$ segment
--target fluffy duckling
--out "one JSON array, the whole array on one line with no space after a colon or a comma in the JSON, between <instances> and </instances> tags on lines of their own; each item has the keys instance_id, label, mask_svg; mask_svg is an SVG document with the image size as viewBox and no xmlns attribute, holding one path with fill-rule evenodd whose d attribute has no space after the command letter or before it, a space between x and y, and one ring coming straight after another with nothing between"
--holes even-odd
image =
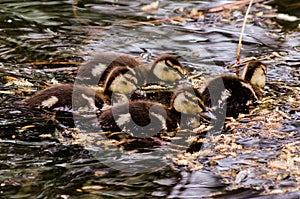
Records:
<instances>
[{"instance_id":1,"label":"fluffy duckling","mask_svg":"<svg viewBox=\"0 0 300 199\"><path fill-rule=\"evenodd\" d=\"M108 53L104 52L95 55L92 59L85 63L81 65L78 71L77 80L83 83L88 84L104 84L110 73L117 68L125 68L138 69L141 75L143 74L144 81L141 85L146 82L148 84L164 84L166 83L171 84L182 79L184 75L183 67L176 57L172 55L168 54L164 54L155 59L151 67L144 65L139 62L134 58L128 55L121 54L115 53Z\"/></svg>"},{"instance_id":2,"label":"fluffy duckling","mask_svg":"<svg viewBox=\"0 0 300 199\"><path fill-rule=\"evenodd\" d=\"M138 76L136 71L128 67L115 67L107 76L107 78L104 84L104 88L96 87L89 86L78 83L72 84L61 84L50 87L44 90L38 92L33 96L24 100L20 103L28 107L33 108L40 108L52 110L56 110L59 108L63 111L62 107L66 107L72 110L72 103L78 105L85 105L88 99L89 103L95 99L95 107L102 108L103 104L111 104L112 93L117 94L121 94L125 95L130 94L137 89L138 80ZM84 97L87 100L83 100Z\"/></svg>"},{"instance_id":3,"label":"fluffy duckling","mask_svg":"<svg viewBox=\"0 0 300 199\"><path fill-rule=\"evenodd\" d=\"M145 82L146 72L147 72L144 67L137 67L141 64L133 58L133 57L121 54L111 53L102 53L97 55L92 59L86 63L85 63L79 68L78 75L79 81L75 81L76 92L88 93L92 92L95 93L95 89L88 83L85 81L97 79L96 86L99 80L103 86L102 93L101 89L96 87L98 97L102 100L99 105L105 103L109 105L111 104L111 98L112 94L130 95L141 85ZM46 89L27 99L23 100L22 104L32 108L48 108L50 109L64 106L68 107L72 107L73 84L61 84ZM103 73L101 77L97 76Z\"/></svg>"},{"instance_id":4,"label":"fluffy duckling","mask_svg":"<svg viewBox=\"0 0 300 199\"><path fill-rule=\"evenodd\" d=\"M143 99L148 98L145 93L141 94L139 91L143 91L145 84L173 84L183 78L184 72L183 67L175 56L168 54L161 55L154 61L151 67L141 64L132 57L127 55L112 53L102 53L97 55L92 59L80 67L78 72L77 79L79 83L88 84L99 84L104 85L104 93L109 96L116 94L125 94L128 98L130 94L132 100ZM134 91L138 89L141 89L135 93ZM152 95L156 92L151 92Z\"/></svg>"},{"instance_id":5,"label":"fluffy duckling","mask_svg":"<svg viewBox=\"0 0 300 199\"><path fill-rule=\"evenodd\" d=\"M182 116L192 115L196 116L204 111L204 107L201 94L194 88L182 86L175 92L171 101L171 106L169 107L160 103L147 100L128 101L127 103L119 104L113 106L109 109L102 112L98 119L101 127L104 131L117 132L122 131L128 133L140 133L140 135L134 137L150 137L160 132L170 132L176 130L181 122L184 117Z\"/></svg>"},{"instance_id":6,"label":"fluffy duckling","mask_svg":"<svg viewBox=\"0 0 300 199\"><path fill-rule=\"evenodd\" d=\"M57 120L63 123L68 126L74 126L73 119L73 115L77 110L85 111L89 110L94 112L100 109L105 105L110 105L114 101L119 100L120 95L129 95L137 89L138 78L137 77L136 71L128 67L116 67L108 74L103 88L97 86L85 85L81 84L77 82L74 84L61 84L50 87L44 90L38 92L33 96L26 99L20 102L19 101L19 105L25 106L29 108L36 109L42 109L54 113Z\"/></svg>"},{"instance_id":7,"label":"fluffy duckling","mask_svg":"<svg viewBox=\"0 0 300 199\"><path fill-rule=\"evenodd\" d=\"M258 100L261 95L260 89L264 87L266 80L266 66L258 61L252 61L246 64L243 76L244 80L235 76L230 76L228 75L215 78L208 82L202 93L204 98L204 104L209 107L211 107L212 111L219 116L228 116L237 117L239 113L248 113L248 104L254 101Z\"/></svg>"},{"instance_id":8,"label":"fluffy duckling","mask_svg":"<svg viewBox=\"0 0 300 199\"><path fill-rule=\"evenodd\" d=\"M34 95L19 102L16 102L20 105L21 105L34 109L42 109L44 108L48 109L54 108L52 109L59 108L64 108L64 106L66 110L69 110L72 103L72 99L73 85L71 84L61 84L63 85L58 85L49 87L44 90L39 91ZM66 97L66 96L71 96L67 98Z\"/></svg>"}]
</instances>

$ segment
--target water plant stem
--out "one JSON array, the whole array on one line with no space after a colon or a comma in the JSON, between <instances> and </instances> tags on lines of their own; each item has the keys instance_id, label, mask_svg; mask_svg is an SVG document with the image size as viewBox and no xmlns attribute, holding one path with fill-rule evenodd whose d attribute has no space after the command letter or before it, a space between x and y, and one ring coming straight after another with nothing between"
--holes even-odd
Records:
<instances>
[{"instance_id":1,"label":"water plant stem","mask_svg":"<svg viewBox=\"0 0 300 199\"><path fill-rule=\"evenodd\" d=\"M248 8L245 15L241 31L239 39L239 41L237 50L236 65L239 65L240 63L240 54L242 46L242 40L246 24L248 15L249 15L249 12L253 2L253 0L251 0L249 4Z\"/></svg>"}]
</instances>

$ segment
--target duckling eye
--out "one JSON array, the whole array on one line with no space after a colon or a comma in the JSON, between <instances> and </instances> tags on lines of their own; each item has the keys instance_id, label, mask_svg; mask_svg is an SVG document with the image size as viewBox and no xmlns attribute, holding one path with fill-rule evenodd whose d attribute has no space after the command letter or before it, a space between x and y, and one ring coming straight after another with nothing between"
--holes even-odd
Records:
<instances>
[{"instance_id":1,"label":"duckling eye","mask_svg":"<svg viewBox=\"0 0 300 199\"><path fill-rule=\"evenodd\" d=\"M129 84L125 81L121 82L125 85Z\"/></svg>"},{"instance_id":2,"label":"duckling eye","mask_svg":"<svg viewBox=\"0 0 300 199\"><path fill-rule=\"evenodd\" d=\"M188 101L186 100L183 101L184 104L188 104Z\"/></svg>"},{"instance_id":3,"label":"duckling eye","mask_svg":"<svg viewBox=\"0 0 300 199\"><path fill-rule=\"evenodd\" d=\"M163 70L167 72L169 71L169 68L168 67L164 67Z\"/></svg>"}]
</instances>

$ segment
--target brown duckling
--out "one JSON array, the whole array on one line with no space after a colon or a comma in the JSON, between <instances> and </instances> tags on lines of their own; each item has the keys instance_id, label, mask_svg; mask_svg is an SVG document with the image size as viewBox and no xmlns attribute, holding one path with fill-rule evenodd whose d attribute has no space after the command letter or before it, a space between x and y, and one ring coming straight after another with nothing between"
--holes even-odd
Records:
<instances>
[{"instance_id":1,"label":"brown duckling","mask_svg":"<svg viewBox=\"0 0 300 199\"><path fill-rule=\"evenodd\" d=\"M176 57L172 55L168 54L164 54L155 59L151 67L142 64L132 57L128 55L113 53L101 53L96 55L89 61L81 65L78 71L77 79L83 82L89 84L104 84L104 83L113 69L114 71L116 68L123 67L134 69L139 67L140 73L144 72L144 81L148 84L159 83L157 84L173 83L182 79L184 75L183 67Z\"/></svg>"},{"instance_id":2,"label":"brown duckling","mask_svg":"<svg viewBox=\"0 0 300 199\"><path fill-rule=\"evenodd\" d=\"M131 95L131 100L150 98L145 94L146 92L141 93L145 87L144 85L148 83L150 84L157 83L163 84L168 83L173 83L182 79L184 71L182 66L176 57L172 55L166 54L159 56L150 67L141 64L132 57L127 55L112 53L101 53L80 67L77 78L79 83L90 84L93 82L96 84L101 83L104 87L104 93L109 96L117 93L122 94L127 96ZM138 89L139 87L139 91L133 92ZM152 95L155 92L151 92ZM98 83L98 78L100 79Z\"/></svg>"},{"instance_id":3,"label":"brown duckling","mask_svg":"<svg viewBox=\"0 0 300 199\"><path fill-rule=\"evenodd\" d=\"M33 96L24 100L20 103L31 108L43 108L51 110L64 107L72 109L72 104L76 103L77 106L86 104L86 100L83 100L83 98L95 99L95 107L102 108L103 104L111 104L111 93L120 94L124 94L124 95L132 93L133 91L137 89L138 80L136 71L135 71L128 67L116 67L109 73L106 80L104 84L104 88L98 87L94 87L81 84L76 82L75 84L59 84L38 92Z\"/></svg>"},{"instance_id":4,"label":"brown duckling","mask_svg":"<svg viewBox=\"0 0 300 199\"><path fill-rule=\"evenodd\" d=\"M95 111L101 108L107 99L105 97L102 92L94 88L83 86L76 85L76 87L72 84L61 84L52 86L44 90L39 91L34 95L18 103L19 106L23 106L32 109L40 109L50 113L54 114L56 120L62 124L69 127L74 127L75 125L73 117L76 115L76 119L85 118L90 117L89 114L95 114Z\"/></svg>"},{"instance_id":5,"label":"brown duckling","mask_svg":"<svg viewBox=\"0 0 300 199\"><path fill-rule=\"evenodd\" d=\"M72 96L78 93L86 93L90 96L91 92L94 96L97 89L96 97L102 100L100 102L98 107L102 107L103 103L111 104L111 94L119 94L128 95L134 92L140 84L144 84L145 78L144 69L136 67L141 64L132 57L126 55L113 53L100 53L88 62L83 64L78 73L79 80L75 81L74 85L70 84L62 84L51 87L39 92L30 98L23 100L22 104L32 108L51 108L49 109L65 106L72 107ZM105 73L99 78L103 85L103 89L95 85L95 87L81 80L88 77L84 75L90 75L91 79L96 78L99 80L97 76L101 70ZM72 92L76 90L76 93Z\"/></svg>"},{"instance_id":6,"label":"brown duckling","mask_svg":"<svg viewBox=\"0 0 300 199\"><path fill-rule=\"evenodd\" d=\"M122 131L128 133L140 133L140 135L134 137L150 137L160 132L170 132L176 130L181 122L184 117L182 116L192 115L196 116L204 111L204 107L201 94L195 89L187 86L183 86L175 92L171 102L171 106L169 107L160 103L147 100L127 101L127 103L118 104L114 105L109 109L102 112L98 119L101 127L104 131L117 132Z\"/></svg>"},{"instance_id":7,"label":"brown duckling","mask_svg":"<svg viewBox=\"0 0 300 199\"><path fill-rule=\"evenodd\" d=\"M116 70L116 68L129 68L133 69L138 68L139 72L144 75L144 82L147 78L147 83L151 84L154 83L173 83L182 79L184 75L183 67L175 56L169 54L165 54L160 56L155 60L151 67L142 64L135 59L131 56L123 54L113 53L108 53L104 52L95 55L91 60L81 65L78 71L77 80L83 83L88 84L104 84L112 70Z\"/></svg>"},{"instance_id":8,"label":"brown duckling","mask_svg":"<svg viewBox=\"0 0 300 199\"><path fill-rule=\"evenodd\" d=\"M103 88L96 86L88 85L84 85L77 82L74 84L61 84L50 87L44 90L38 92L33 96L26 99L20 102L19 101L19 105L25 106L31 108L37 109L41 109L55 113L56 119L62 122L68 126L74 126L72 118L73 118L73 114L78 113L75 111L82 110L89 110L94 112L100 109L105 105L110 105L113 98L116 102L120 96L131 94L137 87L138 79L135 71L128 67L115 67L108 75ZM71 118L70 121L63 121L68 119L66 118Z\"/></svg>"},{"instance_id":9,"label":"brown duckling","mask_svg":"<svg viewBox=\"0 0 300 199\"><path fill-rule=\"evenodd\" d=\"M208 82L202 93L204 98L204 104L213 110L217 118L221 116L228 116L237 117L239 113L248 113L248 103L258 100L261 95L260 89L264 87L266 79L266 66L258 61L250 61L245 67L245 69L243 77L244 79L239 78L235 76L230 76L228 75L215 78Z\"/></svg>"},{"instance_id":10,"label":"brown duckling","mask_svg":"<svg viewBox=\"0 0 300 199\"><path fill-rule=\"evenodd\" d=\"M57 84L59 85L52 86L44 90L38 92L33 96L25 99L19 103L22 105L24 105L30 108L33 108L51 110L70 111L72 108L72 103L76 103L78 104L85 105L89 104L90 108L99 107L101 108L104 102L104 98L101 96L99 96L95 89L85 86L78 86L75 90L73 84ZM77 93L76 92L76 96L81 96L81 98L73 98L74 92L73 94L74 89ZM95 103L91 104L89 98L93 99L95 98ZM74 99L77 102L73 102ZM96 97L95 97L95 93L96 93Z\"/></svg>"}]
</instances>

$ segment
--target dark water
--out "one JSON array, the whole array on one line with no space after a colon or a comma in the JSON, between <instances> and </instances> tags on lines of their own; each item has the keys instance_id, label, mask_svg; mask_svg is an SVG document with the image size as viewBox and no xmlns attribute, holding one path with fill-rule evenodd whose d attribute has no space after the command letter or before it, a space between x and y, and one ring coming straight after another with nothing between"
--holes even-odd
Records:
<instances>
[{"instance_id":1,"label":"dark water","mask_svg":"<svg viewBox=\"0 0 300 199\"><path fill-rule=\"evenodd\" d=\"M183 63L193 73L201 72L205 75L213 75L229 72L225 66L234 63L241 24L245 11L235 11L224 16L217 13L207 13L204 18L181 21L163 20L167 17L185 16L194 8L205 10L234 1L160 1L160 9L147 13L140 10L142 6L151 3L151 1L102 1L98 0L66 1L40 1L5 0L0 2L0 59L1 63L0 72L1 101L0 148L1 155L0 170L0 196L4 198L137 198L145 197L152 198L200 198L213 193L222 192L221 198L236 198L257 197L262 190L242 188L232 191L226 189L227 184L219 176L215 174L229 167L237 167L239 160L225 159L217 161L218 165L213 172L208 165L212 162L199 158L206 166L201 170L189 172L183 167L174 166L170 160L162 158L156 154L165 154L161 148L154 149L155 154L146 152L129 156L113 152L109 153L102 148L90 149L88 144L65 142L58 141L53 134L63 130L47 116L38 112L30 111L14 106L12 102L25 98L21 93L8 93L19 89L17 85L6 85L7 76L18 78L24 78L35 85L32 89L40 89L54 78L60 82L72 82L75 75L73 69L97 51L119 52L139 56L146 51L154 57L162 53L174 53L180 56ZM242 57L257 57L268 63L268 73L267 77L269 82L281 82L296 89L299 95L299 63L300 37L299 29L290 29L278 26L276 20L267 16L250 18L243 41ZM276 158L277 153L268 148L278 149L284 141L275 139L267 143L261 140L246 137L239 141L244 147L258 145L265 150L261 158ZM286 106L283 100L280 104L281 110L290 113L292 117L283 121L282 132L295 132L294 138L299 141L299 108ZM253 185L273 184L267 181L255 182L255 176L251 175L243 185ZM280 97L281 90L273 90L272 84L266 86L274 96ZM252 14L265 11L263 7L253 7ZM141 24L150 20L162 20L157 23ZM299 197L299 191L287 196L293 198ZM50 71L45 69L65 68L69 70ZM233 17L232 21L225 20L229 15ZM107 162L109 157L116 160ZM292 188L292 178L289 184ZM31 93L26 90L25 95Z\"/></svg>"}]
</instances>

